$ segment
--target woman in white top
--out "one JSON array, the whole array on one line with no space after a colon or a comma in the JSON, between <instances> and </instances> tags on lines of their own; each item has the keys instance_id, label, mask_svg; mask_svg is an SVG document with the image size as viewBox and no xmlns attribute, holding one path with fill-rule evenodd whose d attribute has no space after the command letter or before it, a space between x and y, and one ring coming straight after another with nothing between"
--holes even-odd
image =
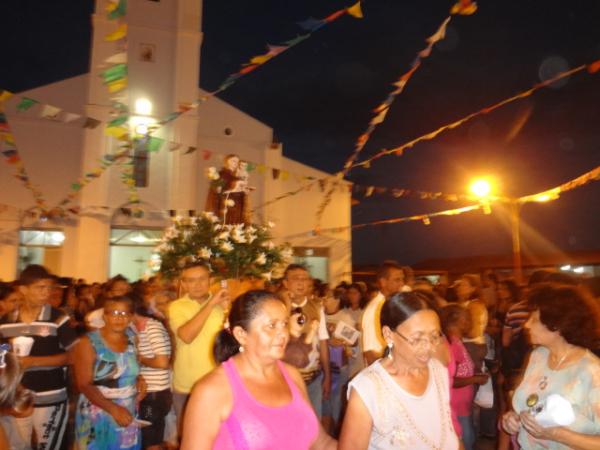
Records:
<instances>
[{"instance_id":1,"label":"woman in white top","mask_svg":"<svg viewBox=\"0 0 600 450\"><path fill-rule=\"evenodd\" d=\"M338 447L342 450L349 449L389 450L393 449L428 450L455 450L459 448L459 442L452 424L449 400L449 380L447 368L433 357L438 345L443 341L438 316L417 293L405 292L394 294L386 300L381 310L380 321L383 336L387 344L386 355L359 373L349 385L349 400Z\"/></svg>"}]
</instances>

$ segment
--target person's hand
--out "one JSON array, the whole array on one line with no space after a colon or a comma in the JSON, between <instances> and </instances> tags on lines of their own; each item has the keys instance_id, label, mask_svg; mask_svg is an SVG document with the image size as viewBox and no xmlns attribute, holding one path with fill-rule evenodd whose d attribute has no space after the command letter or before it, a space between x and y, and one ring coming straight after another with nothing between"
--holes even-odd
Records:
<instances>
[{"instance_id":1,"label":"person's hand","mask_svg":"<svg viewBox=\"0 0 600 450\"><path fill-rule=\"evenodd\" d=\"M502 420L502 427L507 433L512 435L517 433L520 429L521 425L520 417L513 411L509 411L503 415Z\"/></svg>"},{"instance_id":2,"label":"person's hand","mask_svg":"<svg viewBox=\"0 0 600 450\"><path fill-rule=\"evenodd\" d=\"M528 412L521 412L520 417L521 422L526 431L536 439L557 441L557 435L562 427L549 427L545 428L536 421L535 417Z\"/></svg>"},{"instance_id":3,"label":"person's hand","mask_svg":"<svg viewBox=\"0 0 600 450\"><path fill-rule=\"evenodd\" d=\"M328 399L330 394L331 388L331 375L324 374L324 376L322 384L322 393L323 399Z\"/></svg>"},{"instance_id":4,"label":"person's hand","mask_svg":"<svg viewBox=\"0 0 600 450\"><path fill-rule=\"evenodd\" d=\"M130 425L133 420L133 417L127 409L114 403L109 412L109 413L120 427L126 427Z\"/></svg>"},{"instance_id":5,"label":"person's hand","mask_svg":"<svg viewBox=\"0 0 600 450\"><path fill-rule=\"evenodd\" d=\"M482 374L478 374L474 375L475 383L476 384L480 385L484 385L488 381L489 377L489 374L487 373L480 373Z\"/></svg>"},{"instance_id":6,"label":"person's hand","mask_svg":"<svg viewBox=\"0 0 600 450\"><path fill-rule=\"evenodd\" d=\"M226 307L230 300L229 290L225 289L220 289L210 300L209 302L211 306L221 305L224 309Z\"/></svg>"},{"instance_id":7,"label":"person's hand","mask_svg":"<svg viewBox=\"0 0 600 450\"><path fill-rule=\"evenodd\" d=\"M138 403L146 396L147 388L147 384L143 376L139 375L137 378L136 386L137 388L136 403Z\"/></svg>"}]
</instances>

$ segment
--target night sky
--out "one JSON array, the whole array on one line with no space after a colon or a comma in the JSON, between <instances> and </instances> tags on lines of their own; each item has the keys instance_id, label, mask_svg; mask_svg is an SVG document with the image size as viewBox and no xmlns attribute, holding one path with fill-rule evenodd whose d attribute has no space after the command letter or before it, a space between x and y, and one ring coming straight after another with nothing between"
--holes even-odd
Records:
<instances>
[{"instance_id":1,"label":"night sky","mask_svg":"<svg viewBox=\"0 0 600 450\"><path fill-rule=\"evenodd\" d=\"M371 110L385 99L397 78L405 71L448 13L453 1L428 0L370 0L363 2L364 20L345 16L314 33L312 37L254 71L219 96L273 128L288 157L329 172L339 171L373 115ZM385 122L375 131L361 158L403 143L528 88L554 73L600 59L600 3L596 0L534 0L518 1L482 0L476 15L453 17L445 40L437 45L392 106ZM600 165L600 74L579 73L557 87L544 90L406 151L403 157L387 156L375 162L369 170L358 168L351 171L350 180L360 184L462 194L472 176L494 174L504 195L520 196L551 188ZM45 2L21 0L2 10L3 62L0 74L0 88L19 91L88 72L91 0ZM296 23L310 17L323 18L338 9L352 5L354 1L208 0L204 1L201 88L211 91L252 56L264 53L266 44L278 44L304 33ZM511 248L506 212L498 205L489 216L479 212L432 220L431 225L412 223L367 228L353 233L353 263L376 263L389 257L410 264L429 258L509 253ZM545 204L527 204L522 211L522 238L525 253L600 249L600 182L563 194L559 200ZM465 205L460 203L375 196L361 199L353 209L353 224L429 212Z\"/></svg>"}]
</instances>

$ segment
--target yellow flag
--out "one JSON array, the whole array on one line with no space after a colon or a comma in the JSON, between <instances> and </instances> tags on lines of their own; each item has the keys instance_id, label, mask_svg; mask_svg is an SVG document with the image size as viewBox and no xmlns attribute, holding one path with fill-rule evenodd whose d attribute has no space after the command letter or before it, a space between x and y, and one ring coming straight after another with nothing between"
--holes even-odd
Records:
<instances>
[{"instance_id":1,"label":"yellow flag","mask_svg":"<svg viewBox=\"0 0 600 450\"><path fill-rule=\"evenodd\" d=\"M106 135L114 137L118 139L128 133L128 129L123 127L110 127L105 129L105 133Z\"/></svg>"},{"instance_id":2,"label":"yellow flag","mask_svg":"<svg viewBox=\"0 0 600 450\"><path fill-rule=\"evenodd\" d=\"M4 102L10 98L11 96L12 98L13 93L5 90L0 92L0 104Z\"/></svg>"},{"instance_id":3,"label":"yellow flag","mask_svg":"<svg viewBox=\"0 0 600 450\"><path fill-rule=\"evenodd\" d=\"M262 64L266 62L273 57L273 55L265 54L263 55L256 56L252 58L251 57L250 63L253 64Z\"/></svg>"},{"instance_id":4,"label":"yellow flag","mask_svg":"<svg viewBox=\"0 0 600 450\"><path fill-rule=\"evenodd\" d=\"M111 2L109 2L106 7L105 10L110 13L110 12L114 11L117 7L117 3Z\"/></svg>"},{"instance_id":5,"label":"yellow flag","mask_svg":"<svg viewBox=\"0 0 600 450\"><path fill-rule=\"evenodd\" d=\"M123 78L123 79L113 81L113 82L107 84L108 91L111 93L114 93L119 91L123 89L127 86L127 78Z\"/></svg>"},{"instance_id":6,"label":"yellow flag","mask_svg":"<svg viewBox=\"0 0 600 450\"><path fill-rule=\"evenodd\" d=\"M347 9L347 13L356 18L362 18L364 17L362 12L361 5L360 1L355 4Z\"/></svg>"},{"instance_id":7,"label":"yellow flag","mask_svg":"<svg viewBox=\"0 0 600 450\"><path fill-rule=\"evenodd\" d=\"M119 25L119 26L115 31L105 36L105 40L110 42L111 41L115 41L121 39L125 37L127 33L127 24L123 23Z\"/></svg>"}]
</instances>

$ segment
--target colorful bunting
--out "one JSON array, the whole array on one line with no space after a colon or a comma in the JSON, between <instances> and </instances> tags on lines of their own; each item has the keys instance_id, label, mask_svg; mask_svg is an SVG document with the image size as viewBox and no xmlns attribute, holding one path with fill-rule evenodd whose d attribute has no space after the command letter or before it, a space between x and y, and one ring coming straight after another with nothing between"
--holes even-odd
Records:
<instances>
[{"instance_id":1,"label":"colorful bunting","mask_svg":"<svg viewBox=\"0 0 600 450\"><path fill-rule=\"evenodd\" d=\"M126 37L127 33L127 24L123 23L121 23L115 31L105 36L105 40L109 42L112 42L123 39Z\"/></svg>"},{"instance_id":2,"label":"colorful bunting","mask_svg":"<svg viewBox=\"0 0 600 450\"><path fill-rule=\"evenodd\" d=\"M347 14L355 18L363 18L360 2L359 2L346 9L338 10L330 14L323 19L316 19L312 17L298 23L300 27L309 33L300 35L277 46L267 45L267 53L255 56L250 58L248 63L244 63L237 73L229 75L216 91L212 92L211 95L215 95L227 89L243 76L253 71L259 67L290 48L309 38L316 31L328 24Z\"/></svg>"}]
</instances>

